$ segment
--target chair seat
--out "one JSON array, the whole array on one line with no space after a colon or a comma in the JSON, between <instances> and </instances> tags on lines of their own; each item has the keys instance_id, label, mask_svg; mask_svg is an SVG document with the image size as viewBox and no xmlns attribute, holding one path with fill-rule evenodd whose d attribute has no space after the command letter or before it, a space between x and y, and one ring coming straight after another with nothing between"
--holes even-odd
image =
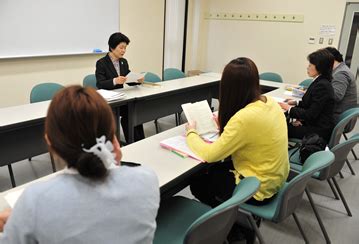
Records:
<instances>
[{"instance_id":1,"label":"chair seat","mask_svg":"<svg viewBox=\"0 0 359 244\"><path fill-rule=\"evenodd\" d=\"M253 214L264 219L274 221L272 222L276 222L274 219L275 214L277 209L278 206L279 208L279 202L280 198L278 195L280 194L277 194L270 202L264 205L258 206L244 203L240 205L240 208L247 211L252 213ZM288 184L289 183L285 183L283 187Z\"/></svg>"},{"instance_id":2,"label":"chair seat","mask_svg":"<svg viewBox=\"0 0 359 244\"><path fill-rule=\"evenodd\" d=\"M302 165L291 163L290 165L290 169L295 171L298 172L302 172L302 167L303 169ZM320 179L320 172L317 172L313 174L312 178L319 179Z\"/></svg>"},{"instance_id":3,"label":"chair seat","mask_svg":"<svg viewBox=\"0 0 359 244\"><path fill-rule=\"evenodd\" d=\"M162 202L157 216L157 227L153 243L158 244L183 243L187 230L195 220L201 216L205 213L212 209L211 207L201 203L197 201L178 196L176 196L166 201Z\"/></svg>"}]
</instances>

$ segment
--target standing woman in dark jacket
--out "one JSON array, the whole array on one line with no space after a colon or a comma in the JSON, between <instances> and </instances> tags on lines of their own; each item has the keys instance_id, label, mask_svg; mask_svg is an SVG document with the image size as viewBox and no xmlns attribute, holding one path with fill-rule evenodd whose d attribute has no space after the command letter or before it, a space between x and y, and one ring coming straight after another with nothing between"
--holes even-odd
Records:
<instances>
[{"instance_id":1,"label":"standing woman in dark jacket","mask_svg":"<svg viewBox=\"0 0 359 244\"><path fill-rule=\"evenodd\" d=\"M301 101L290 100L286 103L280 103L282 108L287 111L289 118L296 119L294 122L288 125L288 134L289 138L296 138L301 139L306 135L312 133L316 133L327 141L329 141L334 125L334 120L333 116L334 112L334 92L331 83L331 77L334 58L331 53L324 49L320 49L310 54L308 57L309 64L307 70L308 75L313 78L313 81L307 90Z\"/></svg>"}]
</instances>

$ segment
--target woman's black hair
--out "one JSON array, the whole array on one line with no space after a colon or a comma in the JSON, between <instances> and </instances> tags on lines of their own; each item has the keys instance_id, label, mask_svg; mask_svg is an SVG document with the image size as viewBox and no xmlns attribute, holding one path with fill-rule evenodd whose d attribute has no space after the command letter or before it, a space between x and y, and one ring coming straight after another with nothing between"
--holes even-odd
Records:
<instances>
[{"instance_id":1,"label":"woman's black hair","mask_svg":"<svg viewBox=\"0 0 359 244\"><path fill-rule=\"evenodd\" d=\"M316 69L320 75L326 78L330 81L331 81L332 77L332 75L331 77L334 61L334 57L328 50L324 49L320 49L308 55L308 61L316 67Z\"/></svg>"},{"instance_id":2,"label":"woman's black hair","mask_svg":"<svg viewBox=\"0 0 359 244\"><path fill-rule=\"evenodd\" d=\"M109 49L109 51L111 51L116 48L119 44L123 42L127 44L127 46L130 42L129 38L125 35L119 32L116 32L111 35L108 41Z\"/></svg>"}]
</instances>

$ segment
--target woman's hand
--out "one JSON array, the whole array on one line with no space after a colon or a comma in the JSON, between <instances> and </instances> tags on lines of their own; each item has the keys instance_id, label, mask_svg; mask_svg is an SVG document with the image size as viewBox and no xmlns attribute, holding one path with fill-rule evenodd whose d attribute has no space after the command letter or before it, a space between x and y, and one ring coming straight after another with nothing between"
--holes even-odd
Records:
<instances>
[{"instance_id":1,"label":"woman's hand","mask_svg":"<svg viewBox=\"0 0 359 244\"><path fill-rule=\"evenodd\" d=\"M279 104L283 110L288 111L289 109L289 108L293 107L286 103L279 102Z\"/></svg>"},{"instance_id":2,"label":"woman's hand","mask_svg":"<svg viewBox=\"0 0 359 244\"><path fill-rule=\"evenodd\" d=\"M125 83L127 79L127 77L122 76L118 76L120 77L117 77L115 81L116 81L116 84L120 84L121 85Z\"/></svg>"},{"instance_id":3,"label":"woman's hand","mask_svg":"<svg viewBox=\"0 0 359 244\"><path fill-rule=\"evenodd\" d=\"M293 122L292 121L292 125L296 127L301 126L302 126L302 125L301 121L297 120Z\"/></svg>"},{"instance_id":4,"label":"woman's hand","mask_svg":"<svg viewBox=\"0 0 359 244\"><path fill-rule=\"evenodd\" d=\"M191 121L187 123L186 124L185 126L186 132L192 129L194 129L195 131L196 127L196 122L195 121Z\"/></svg>"},{"instance_id":5,"label":"woman's hand","mask_svg":"<svg viewBox=\"0 0 359 244\"><path fill-rule=\"evenodd\" d=\"M215 122L217 126L217 130L218 129L220 128L219 124L219 120L218 115L213 114L213 119Z\"/></svg>"},{"instance_id":6,"label":"woman's hand","mask_svg":"<svg viewBox=\"0 0 359 244\"><path fill-rule=\"evenodd\" d=\"M7 221L11 213L11 208L7 208L9 209L5 209L4 211L0 212L0 232L2 232Z\"/></svg>"},{"instance_id":7,"label":"woman's hand","mask_svg":"<svg viewBox=\"0 0 359 244\"><path fill-rule=\"evenodd\" d=\"M144 81L144 77L141 78L137 80L139 83L143 83Z\"/></svg>"},{"instance_id":8,"label":"woman's hand","mask_svg":"<svg viewBox=\"0 0 359 244\"><path fill-rule=\"evenodd\" d=\"M283 101L289 105L292 105L293 106L297 105L297 101L292 99L287 99Z\"/></svg>"}]
</instances>

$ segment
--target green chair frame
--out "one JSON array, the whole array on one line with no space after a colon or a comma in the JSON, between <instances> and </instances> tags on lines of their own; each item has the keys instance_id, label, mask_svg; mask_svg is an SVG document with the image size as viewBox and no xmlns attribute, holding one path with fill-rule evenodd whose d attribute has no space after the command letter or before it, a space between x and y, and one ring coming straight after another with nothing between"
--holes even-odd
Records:
<instances>
[{"instance_id":1,"label":"green chair frame","mask_svg":"<svg viewBox=\"0 0 359 244\"><path fill-rule=\"evenodd\" d=\"M273 200L266 204L261 206L257 206L244 203L240 205L240 211L248 216L251 223L255 223L252 214L275 223L279 223L291 215L292 215L305 242L309 243L305 234L295 213L296 208L300 205L304 192L309 193L306 189L307 184L315 173L327 167L334 162L334 154L329 151L321 151L315 153L308 157L303 166L302 171L295 176L288 182L286 182L273 199ZM260 243L265 243L258 229L253 226Z\"/></svg>"},{"instance_id":2,"label":"green chair frame","mask_svg":"<svg viewBox=\"0 0 359 244\"><path fill-rule=\"evenodd\" d=\"M97 80L95 74L90 74L86 76L85 76L83 80L83 87L91 87L95 89L97 89L96 82L97 84Z\"/></svg>"},{"instance_id":3,"label":"green chair frame","mask_svg":"<svg viewBox=\"0 0 359 244\"><path fill-rule=\"evenodd\" d=\"M272 72L264 72L259 75L259 77L261 80L265 80L281 83L283 83L283 79L282 78L279 74Z\"/></svg>"},{"instance_id":4,"label":"green chair frame","mask_svg":"<svg viewBox=\"0 0 359 244\"><path fill-rule=\"evenodd\" d=\"M197 201L178 196L172 198L166 201L162 202L159 211L157 218L157 227L153 243L156 244L172 244L176 243L195 244L215 244L224 242L230 230L238 216L238 206L252 197L257 191L260 185L259 180L255 177L246 177L237 185L231 198L221 204L215 208L211 209L211 207Z\"/></svg>"}]
</instances>

